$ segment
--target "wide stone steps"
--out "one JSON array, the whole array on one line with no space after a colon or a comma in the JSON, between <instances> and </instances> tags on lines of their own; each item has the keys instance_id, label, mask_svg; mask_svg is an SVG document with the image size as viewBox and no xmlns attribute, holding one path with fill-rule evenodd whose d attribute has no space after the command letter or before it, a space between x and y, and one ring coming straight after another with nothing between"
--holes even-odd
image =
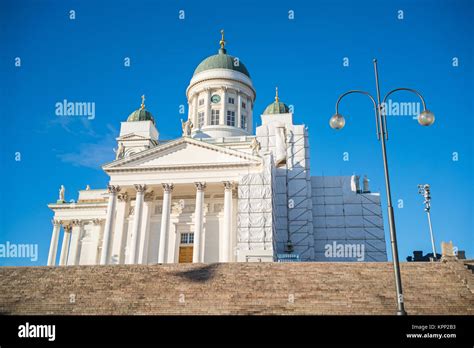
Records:
<instances>
[{"instance_id":1,"label":"wide stone steps","mask_svg":"<svg viewBox=\"0 0 474 348\"><path fill-rule=\"evenodd\" d=\"M0 267L0 313L7 314L394 314L396 306L392 263L314 263L242 263L208 264L135 265L47 267ZM406 308L409 314L474 314L474 300L473 275L459 260L443 263L402 263L401 268Z\"/></svg>"}]
</instances>

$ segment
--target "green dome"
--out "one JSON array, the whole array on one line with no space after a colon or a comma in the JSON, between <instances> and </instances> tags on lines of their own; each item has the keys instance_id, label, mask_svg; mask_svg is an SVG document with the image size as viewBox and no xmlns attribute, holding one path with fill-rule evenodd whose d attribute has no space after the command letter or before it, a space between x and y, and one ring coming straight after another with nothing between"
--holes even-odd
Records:
<instances>
[{"instance_id":1,"label":"green dome","mask_svg":"<svg viewBox=\"0 0 474 348\"><path fill-rule=\"evenodd\" d=\"M282 102L276 102L276 101L271 104L267 106L263 113L264 114L276 114L289 113L289 107L285 104Z\"/></svg>"},{"instance_id":2,"label":"green dome","mask_svg":"<svg viewBox=\"0 0 474 348\"><path fill-rule=\"evenodd\" d=\"M279 100L278 93L278 87L276 87L275 101L267 106L264 111L263 114L276 114L289 113L289 107L284 103Z\"/></svg>"},{"instance_id":3,"label":"green dome","mask_svg":"<svg viewBox=\"0 0 474 348\"><path fill-rule=\"evenodd\" d=\"M127 122L144 121L152 121L153 125L155 123L154 119L151 113L143 108L141 108L133 112L128 116L127 121Z\"/></svg>"},{"instance_id":4,"label":"green dome","mask_svg":"<svg viewBox=\"0 0 474 348\"><path fill-rule=\"evenodd\" d=\"M218 54L210 56L205 59L199 64L195 70L193 76L203 71L214 69L227 69L236 71L240 72L244 74L250 78L250 74L244 64L240 60L238 65L234 65L235 57L227 54L225 48L220 48Z\"/></svg>"}]
</instances>

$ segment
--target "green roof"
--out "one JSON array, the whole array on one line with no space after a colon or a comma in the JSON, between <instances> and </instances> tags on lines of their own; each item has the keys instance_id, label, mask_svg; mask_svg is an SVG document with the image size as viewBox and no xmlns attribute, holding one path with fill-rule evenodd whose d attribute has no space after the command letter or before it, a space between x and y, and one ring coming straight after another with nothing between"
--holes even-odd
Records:
<instances>
[{"instance_id":1,"label":"green roof","mask_svg":"<svg viewBox=\"0 0 474 348\"><path fill-rule=\"evenodd\" d=\"M289 113L289 107L285 104L284 103L279 101L276 101L267 106L263 113L264 114L276 114Z\"/></svg>"},{"instance_id":2,"label":"green roof","mask_svg":"<svg viewBox=\"0 0 474 348\"><path fill-rule=\"evenodd\" d=\"M153 117L151 113L143 108L138 108L140 109L136 110L129 115L127 119L127 122L144 121L152 121L154 125L155 122Z\"/></svg>"},{"instance_id":3,"label":"green roof","mask_svg":"<svg viewBox=\"0 0 474 348\"><path fill-rule=\"evenodd\" d=\"M227 54L225 48L220 48L218 54L210 56L205 59L199 64L195 70L193 76L203 71L214 69L227 69L236 71L240 72L244 74L250 78L250 74L245 66L242 61L238 60L238 65L234 64L236 57Z\"/></svg>"}]
</instances>

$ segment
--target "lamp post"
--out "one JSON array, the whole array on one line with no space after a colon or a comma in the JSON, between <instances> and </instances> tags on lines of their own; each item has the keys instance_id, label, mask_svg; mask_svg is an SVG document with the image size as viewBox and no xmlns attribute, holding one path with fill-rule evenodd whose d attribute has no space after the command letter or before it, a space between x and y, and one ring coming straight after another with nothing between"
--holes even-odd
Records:
<instances>
[{"instance_id":1,"label":"lamp post","mask_svg":"<svg viewBox=\"0 0 474 348\"><path fill-rule=\"evenodd\" d=\"M329 123L332 128L337 130L343 128L345 124L345 119L339 112L339 103L347 95L356 93L365 95L369 97L373 104L375 113L376 131L377 138L381 144L384 169L387 200L388 220L389 224L391 245L397 298L397 315L407 315L404 307L404 303L402 285L400 271L394 214L392 205L391 194L386 147L386 140L388 140L388 131L386 121L385 100L392 94L399 91L407 91L416 94L421 100L423 106L423 110L418 116L418 121L421 125L426 126L433 124L434 120L434 115L430 111L426 109L426 105L424 99L420 93L413 89L407 88L397 88L390 91L386 94L381 104L380 91L378 73L377 61L375 58L373 61L375 77L376 91L376 101L369 92L358 90L351 90L341 95L336 102L336 112L331 118Z\"/></svg>"},{"instance_id":2,"label":"lamp post","mask_svg":"<svg viewBox=\"0 0 474 348\"><path fill-rule=\"evenodd\" d=\"M432 247L433 253L433 259L436 261L437 257L434 238L431 221L430 212L431 204L430 206L431 196L430 185L428 184L424 184L426 185L418 185L418 193L424 196L425 211L427 214L430 233Z\"/></svg>"}]
</instances>

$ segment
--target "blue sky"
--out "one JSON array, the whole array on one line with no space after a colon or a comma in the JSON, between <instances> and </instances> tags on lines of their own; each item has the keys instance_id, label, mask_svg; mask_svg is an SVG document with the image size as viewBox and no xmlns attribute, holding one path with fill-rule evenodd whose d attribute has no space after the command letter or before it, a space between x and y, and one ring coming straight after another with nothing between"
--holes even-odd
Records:
<instances>
[{"instance_id":1,"label":"blue sky","mask_svg":"<svg viewBox=\"0 0 474 348\"><path fill-rule=\"evenodd\" d=\"M429 183L432 188L432 220L438 251L440 241L451 241L474 258L472 202L473 50L472 1L237 1L21 1L3 0L0 5L0 71L2 136L1 140L0 243L37 243L40 247L38 260L0 258L0 265L41 265L46 263L52 228L52 213L46 205L56 200L59 186L65 184L67 200L77 199L77 191L88 184L93 188L105 188L108 178L100 169L101 164L113 159L114 139L127 116L140 105L140 96L145 93L147 109L153 113L162 139L177 138L181 132L179 107L186 104L185 91L194 70L201 60L217 52L220 28L225 28L228 53L240 57L250 71L257 93L254 113L258 116L273 99L275 85L279 86L281 100L294 106L295 122L309 126L312 175L335 175L368 174L373 190L384 190L380 143L376 139L371 101L362 96L350 96L342 102L340 110L346 117L346 128L336 133L328 125L337 96L350 89L363 89L375 94L372 58L378 57L382 93L397 87L410 87L421 91L437 120L432 127L422 127L410 116L389 117L388 151L400 255L402 261L414 250L431 251L427 222L416 184ZM92 121L81 117L59 117L55 115L55 104L64 100L96 103L96 117ZM393 96L396 102L416 102L417 98L405 92ZM131 58L131 67L124 67L125 56ZM185 20L178 19L179 10L185 10ZM70 9L77 13L74 21L69 18ZM15 67L15 57L21 58L21 67ZM344 57L349 58L349 67L342 66ZM343 152L349 152L349 161L343 161ZM294 20L287 18L290 10L294 11ZM21 161L14 160L16 152L21 153ZM453 66L453 58L458 58L458 66ZM254 126L260 124L259 117L255 117ZM457 153L459 159L453 162L453 153ZM403 200L403 208L398 207L399 200Z\"/></svg>"}]
</instances>

